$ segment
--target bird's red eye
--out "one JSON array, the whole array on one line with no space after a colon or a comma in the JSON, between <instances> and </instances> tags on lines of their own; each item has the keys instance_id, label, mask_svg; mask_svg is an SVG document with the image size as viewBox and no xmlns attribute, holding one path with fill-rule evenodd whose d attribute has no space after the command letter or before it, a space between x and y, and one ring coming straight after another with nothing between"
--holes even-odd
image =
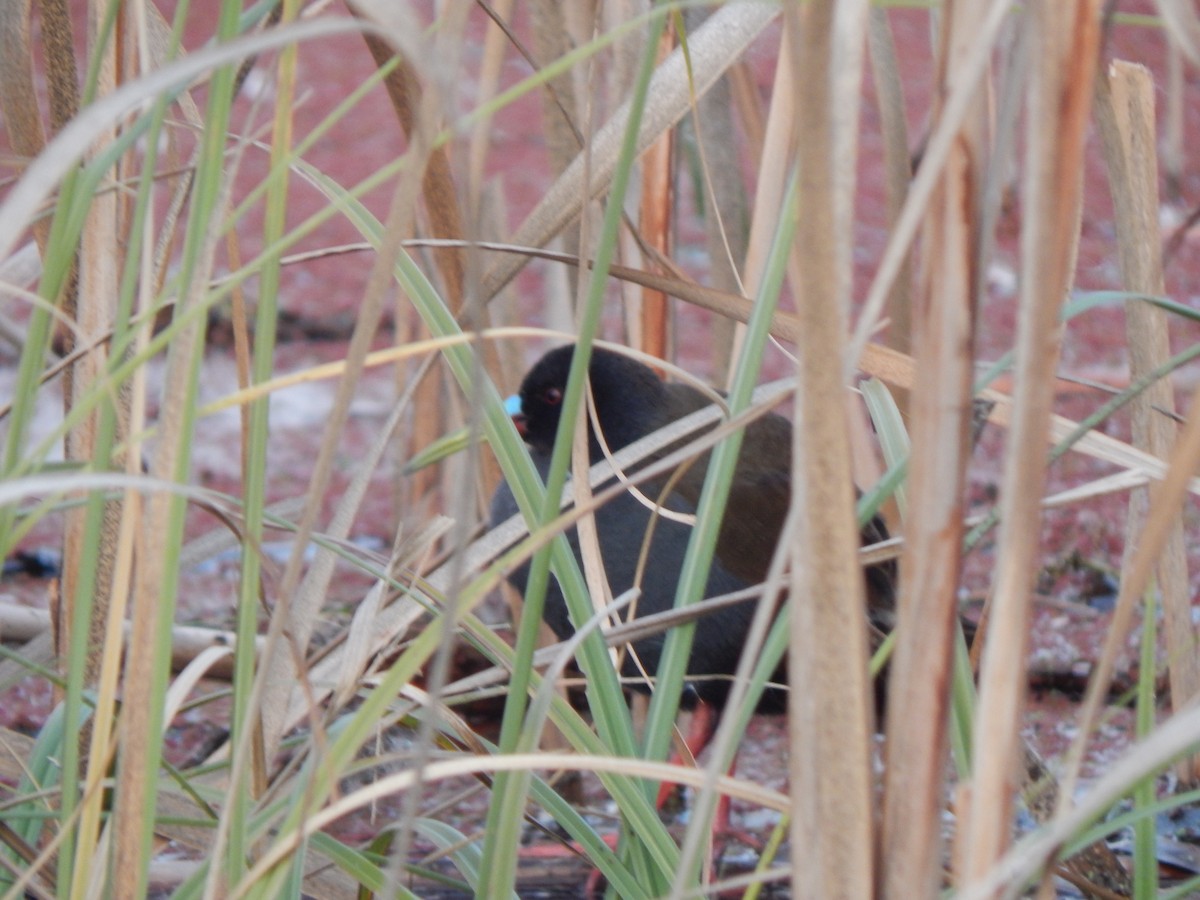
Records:
<instances>
[{"instance_id":1,"label":"bird's red eye","mask_svg":"<svg viewBox=\"0 0 1200 900\"><path fill-rule=\"evenodd\" d=\"M563 396L562 390L556 387L550 387L545 390L542 396L545 403L549 405L558 405L561 403Z\"/></svg>"}]
</instances>

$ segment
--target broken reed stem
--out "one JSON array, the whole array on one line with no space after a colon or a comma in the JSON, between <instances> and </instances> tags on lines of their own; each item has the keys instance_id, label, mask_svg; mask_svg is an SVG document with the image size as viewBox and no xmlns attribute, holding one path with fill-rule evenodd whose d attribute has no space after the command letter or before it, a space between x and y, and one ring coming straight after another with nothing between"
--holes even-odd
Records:
<instances>
[{"instance_id":1,"label":"broken reed stem","mask_svg":"<svg viewBox=\"0 0 1200 900\"><path fill-rule=\"evenodd\" d=\"M1153 77L1144 67L1116 60L1097 80L1097 120L1110 176L1121 269L1125 290L1149 296L1165 295L1158 211L1159 207ZM1172 709L1179 710L1200 692L1200 661L1196 654L1196 635L1192 620L1182 516L1172 525L1157 571L1158 586L1162 596ZM1131 384L1163 365L1170 355L1166 312L1138 298L1125 301ZM1170 377L1158 380L1131 402L1133 446L1166 459L1178 430L1171 419L1175 406ZM1148 491L1144 487L1131 495L1122 572L1126 571L1144 524L1148 505ZM1175 770L1184 784L1194 784L1200 774L1200 756L1180 761Z\"/></svg>"}]
</instances>

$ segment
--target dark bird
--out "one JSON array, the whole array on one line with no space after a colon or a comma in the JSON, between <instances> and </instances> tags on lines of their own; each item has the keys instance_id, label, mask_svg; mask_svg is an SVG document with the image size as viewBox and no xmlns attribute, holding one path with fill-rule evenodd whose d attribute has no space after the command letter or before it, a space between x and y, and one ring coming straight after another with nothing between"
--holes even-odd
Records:
<instances>
[{"instance_id":1,"label":"dark bird","mask_svg":"<svg viewBox=\"0 0 1200 900\"><path fill-rule=\"evenodd\" d=\"M792 423L779 415L767 414L747 426L704 596L712 597L750 587L765 580L790 501ZM589 368L590 392L600 433L612 453L711 403L708 397L689 385L664 383L651 368L618 353L594 347ZM754 603L746 602L717 611L698 619L689 661L687 693L680 700L686 708L701 700L722 707L754 614ZM514 418L543 479L548 470L574 347L570 345L549 351L526 375L519 390L520 409ZM632 495L624 492L595 511L600 556L614 597L634 587L639 556L654 513ZM635 613L639 617L672 609L691 529L688 524L657 516ZM680 474L663 506L676 512L694 513L705 478L709 456L706 452ZM894 602L894 564L884 563L869 568L867 578L871 619L889 625ZM551 581L543 618L561 640L574 633L561 590ZM665 634L634 642L634 653L650 676L656 672ZM503 482L492 499L491 520L496 525L518 511L510 489ZM778 711L784 706L784 691L768 689L760 702L760 711ZM863 532L864 544L886 539L885 525L876 517ZM507 579L523 594L529 576L527 563L510 572ZM593 464L605 458L595 430L589 425L589 456ZM663 476L640 486L646 497L657 498L668 479ZM635 471L677 449L679 443L662 449L631 469ZM578 534L573 528L566 534L577 558L581 559ZM630 657L622 674L637 679L640 669ZM782 683L787 678L782 666L774 679Z\"/></svg>"}]
</instances>

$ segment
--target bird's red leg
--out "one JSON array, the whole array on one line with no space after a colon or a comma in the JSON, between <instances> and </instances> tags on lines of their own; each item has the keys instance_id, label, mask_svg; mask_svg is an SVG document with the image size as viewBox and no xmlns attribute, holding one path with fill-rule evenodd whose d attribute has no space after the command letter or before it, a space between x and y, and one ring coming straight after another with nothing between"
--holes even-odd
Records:
<instances>
[{"instance_id":1,"label":"bird's red leg","mask_svg":"<svg viewBox=\"0 0 1200 900\"><path fill-rule=\"evenodd\" d=\"M686 759L678 750L673 749L669 760L671 764L678 765L689 764L694 766L696 758L707 746L715 733L718 722L718 717L714 707L700 700L693 710L688 731L683 742L690 759ZM661 812L671 798L677 792L679 785L665 781L660 787L656 804L656 808Z\"/></svg>"},{"instance_id":2,"label":"bird's red leg","mask_svg":"<svg viewBox=\"0 0 1200 900\"><path fill-rule=\"evenodd\" d=\"M712 740L719 722L717 711L712 705L701 702L695 707L690 726L683 742L691 759L686 761L681 753L673 751L670 762L677 764L689 763L695 766L695 759ZM757 836L733 827L731 819L731 799L728 794L720 793L713 819L712 833L714 842L719 844L736 841L756 850L762 850L762 841ZM661 812L666 804L676 793L679 786L665 781L660 788L656 806ZM727 771L731 777L736 773L736 753Z\"/></svg>"}]
</instances>

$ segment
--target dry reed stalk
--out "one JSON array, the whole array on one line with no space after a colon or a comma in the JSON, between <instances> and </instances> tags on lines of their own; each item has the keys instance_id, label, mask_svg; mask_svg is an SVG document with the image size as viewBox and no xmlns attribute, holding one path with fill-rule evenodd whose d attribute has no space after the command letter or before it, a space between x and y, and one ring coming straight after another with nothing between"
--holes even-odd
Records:
<instances>
[{"instance_id":1,"label":"dry reed stalk","mask_svg":"<svg viewBox=\"0 0 1200 900\"><path fill-rule=\"evenodd\" d=\"M1021 273L1013 419L1006 446L994 601L981 668L979 705L974 733L976 756L968 810L962 830L963 877L968 883L983 878L1001 857L1010 840L1014 792L1021 756L1019 732L1026 688L1025 658L1044 480L1056 365L1061 341L1060 309L1071 281L1075 257L1081 194L1082 157L1099 43L1099 3L1094 0L1044 0L1033 5L1025 27L1033 29L1028 108L1028 138L1022 194Z\"/></svg>"},{"instance_id":2,"label":"dry reed stalk","mask_svg":"<svg viewBox=\"0 0 1200 900\"><path fill-rule=\"evenodd\" d=\"M927 212L913 322L916 381L911 396L913 418L908 497L910 513L906 523L896 647L889 682L889 709L905 711L889 719L882 857L882 896L894 898L934 896L940 888L942 823L950 680L952 675L963 526L963 502L972 409L974 314L978 304L979 206L989 149L982 85L971 115L964 121ZM958 2L946 8L942 17L939 84L953 84L986 11L985 3Z\"/></svg>"},{"instance_id":3,"label":"dry reed stalk","mask_svg":"<svg viewBox=\"0 0 1200 900\"><path fill-rule=\"evenodd\" d=\"M872 768L872 714L867 676L867 635L863 623L863 575L857 559L858 528L854 516L843 377L849 282L850 217L867 4L814 2L785 10L785 27L795 49L797 168L802 205L794 243L803 250L803 268L794 288L806 326L797 344L798 368L790 525L794 530L791 595L808 601L791 605L789 722L792 825L793 896L829 900L872 897L875 859Z\"/></svg>"},{"instance_id":4,"label":"dry reed stalk","mask_svg":"<svg viewBox=\"0 0 1200 900\"><path fill-rule=\"evenodd\" d=\"M653 142L641 158L642 172L642 185L639 208L639 229L643 239L655 252L670 258L672 246L671 224L674 214L674 129L669 129ZM645 288L640 295L640 348L656 357L666 359L670 354L670 306L666 295L652 288ZM670 52L674 42L673 28L663 28L659 42L658 59L659 65Z\"/></svg>"},{"instance_id":5,"label":"dry reed stalk","mask_svg":"<svg viewBox=\"0 0 1200 900\"><path fill-rule=\"evenodd\" d=\"M1149 296L1165 295L1160 234L1153 78L1146 68L1116 60L1098 80L1097 117L1110 176L1121 269L1125 290ZM1192 618L1183 522L1181 515L1170 530L1157 573L1163 606L1172 709L1179 710L1200 694L1200 658L1196 653L1196 633ZM1166 311L1136 298L1125 302L1131 382L1136 382L1163 364L1170 356ZM1162 379L1131 401L1133 445L1165 460L1178 432L1171 418L1175 408L1171 378ZM1122 572L1126 569L1145 522L1149 492L1140 488L1131 497ZM1175 769L1184 785L1194 784L1200 776L1200 756L1181 761Z\"/></svg>"}]
</instances>

